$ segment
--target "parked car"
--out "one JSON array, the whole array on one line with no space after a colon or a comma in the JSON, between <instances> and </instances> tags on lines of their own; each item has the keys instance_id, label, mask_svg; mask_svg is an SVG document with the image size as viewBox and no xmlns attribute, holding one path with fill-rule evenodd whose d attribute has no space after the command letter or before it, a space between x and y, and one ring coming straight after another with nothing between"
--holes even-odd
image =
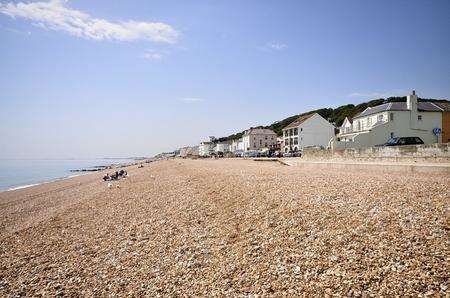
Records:
<instances>
[{"instance_id":1,"label":"parked car","mask_svg":"<svg viewBox=\"0 0 450 298\"><path fill-rule=\"evenodd\" d=\"M275 151L274 153L273 151L272 157L277 157L278 158L283 157L283 152L279 151Z\"/></svg>"},{"instance_id":2,"label":"parked car","mask_svg":"<svg viewBox=\"0 0 450 298\"><path fill-rule=\"evenodd\" d=\"M292 152L292 157L301 157L302 156L301 152L297 152L299 151L295 152Z\"/></svg>"},{"instance_id":3,"label":"parked car","mask_svg":"<svg viewBox=\"0 0 450 298\"><path fill-rule=\"evenodd\" d=\"M257 157L269 157L269 152L267 151L263 152L259 152L257 153Z\"/></svg>"},{"instance_id":4,"label":"parked car","mask_svg":"<svg viewBox=\"0 0 450 298\"><path fill-rule=\"evenodd\" d=\"M258 152L256 151L246 151L248 152L244 152L243 157L252 157L250 158L256 157L258 156Z\"/></svg>"},{"instance_id":5,"label":"parked car","mask_svg":"<svg viewBox=\"0 0 450 298\"><path fill-rule=\"evenodd\" d=\"M235 157L243 157L244 152L242 151L235 151L234 154Z\"/></svg>"},{"instance_id":6,"label":"parked car","mask_svg":"<svg viewBox=\"0 0 450 298\"><path fill-rule=\"evenodd\" d=\"M285 152L284 154L283 152L283 157L291 157L294 155L290 152Z\"/></svg>"},{"instance_id":7,"label":"parked car","mask_svg":"<svg viewBox=\"0 0 450 298\"><path fill-rule=\"evenodd\" d=\"M411 145L415 145L424 144L423 140L421 138L417 137L396 137L389 139L387 143L384 144L384 146L394 146Z\"/></svg>"}]
</instances>

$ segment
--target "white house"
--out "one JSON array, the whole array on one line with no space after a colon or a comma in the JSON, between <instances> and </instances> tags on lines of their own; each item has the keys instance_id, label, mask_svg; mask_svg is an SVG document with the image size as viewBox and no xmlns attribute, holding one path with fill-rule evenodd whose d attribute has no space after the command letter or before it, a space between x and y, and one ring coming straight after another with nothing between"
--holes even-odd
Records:
<instances>
[{"instance_id":1,"label":"white house","mask_svg":"<svg viewBox=\"0 0 450 298\"><path fill-rule=\"evenodd\" d=\"M230 145L226 142L220 142L222 143L217 143L214 148L216 153L220 153L218 152L225 153L230 152Z\"/></svg>"},{"instance_id":2,"label":"white house","mask_svg":"<svg viewBox=\"0 0 450 298\"><path fill-rule=\"evenodd\" d=\"M234 139L231 143L230 147L230 151L234 153L234 152L239 151L244 151L244 144L242 138L239 139L235 140Z\"/></svg>"},{"instance_id":3,"label":"white house","mask_svg":"<svg viewBox=\"0 0 450 298\"><path fill-rule=\"evenodd\" d=\"M263 128L250 128L249 130L245 131L242 138L243 146L244 151L257 150L264 148L268 148L276 146L277 142L277 136L275 132L269 129Z\"/></svg>"},{"instance_id":4,"label":"white house","mask_svg":"<svg viewBox=\"0 0 450 298\"><path fill-rule=\"evenodd\" d=\"M214 151L215 146L214 141L215 141L215 137L210 137L210 140L208 141L202 141L200 144L198 148L199 156L208 157L206 156L211 156L211 155Z\"/></svg>"},{"instance_id":5,"label":"white house","mask_svg":"<svg viewBox=\"0 0 450 298\"><path fill-rule=\"evenodd\" d=\"M368 108L353 118L352 122L346 118L343 124L340 128L340 132L330 144L333 149L354 148L364 148L386 143L391 137L419 137L423 140L425 144L440 142L442 137L433 133L434 128L441 128L442 124L442 115L443 109L437 105L431 102L419 102L414 90L411 95L407 95L407 102L396 102L386 103L373 107Z\"/></svg>"},{"instance_id":6,"label":"white house","mask_svg":"<svg viewBox=\"0 0 450 298\"><path fill-rule=\"evenodd\" d=\"M283 129L283 151L286 152L302 150L303 148L316 146L326 148L335 134L335 126L322 117L317 113L313 113L307 115L301 116Z\"/></svg>"}]
</instances>

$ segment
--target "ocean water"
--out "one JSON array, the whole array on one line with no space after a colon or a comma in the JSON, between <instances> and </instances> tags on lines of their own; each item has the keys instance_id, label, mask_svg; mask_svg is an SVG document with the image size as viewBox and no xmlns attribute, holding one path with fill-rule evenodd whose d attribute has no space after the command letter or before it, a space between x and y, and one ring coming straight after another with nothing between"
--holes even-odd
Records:
<instances>
[{"instance_id":1,"label":"ocean water","mask_svg":"<svg viewBox=\"0 0 450 298\"><path fill-rule=\"evenodd\" d=\"M47 159L33 160L29 159L25 160L21 159L0 159L0 191L12 190L31 186L47 182L79 175L87 174L89 172L72 172L69 170L84 169L99 166L103 166L115 164L131 163L135 161L131 159L69 159L65 160L61 159Z\"/></svg>"}]
</instances>

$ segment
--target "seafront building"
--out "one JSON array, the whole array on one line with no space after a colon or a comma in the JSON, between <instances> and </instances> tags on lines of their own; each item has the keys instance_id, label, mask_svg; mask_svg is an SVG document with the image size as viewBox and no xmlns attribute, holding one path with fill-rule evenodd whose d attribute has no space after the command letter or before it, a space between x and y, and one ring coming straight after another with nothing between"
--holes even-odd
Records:
<instances>
[{"instance_id":1,"label":"seafront building","mask_svg":"<svg viewBox=\"0 0 450 298\"><path fill-rule=\"evenodd\" d=\"M328 144L335 134L335 126L329 122L317 113L313 113L307 115L301 116L287 126L283 130L283 152L301 151L306 147L312 147L327 148Z\"/></svg>"},{"instance_id":2,"label":"seafront building","mask_svg":"<svg viewBox=\"0 0 450 298\"><path fill-rule=\"evenodd\" d=\"M265 148L271 148L277 145L277 135L273 130L265 128L251 128L245 131L242 138L243 147L244 151L256 151Z\"/></svg>"},{"instance_id":3,"label":"seafront building","mask_svg":"<svg viewBox=\"0 0 450 298\"><path fill-rule=\"evenodd\" d=\"M442 135L439 133L444 125L443 118L443 114L448 117L445 107L431 102L418 102L418 98L414 90L407 98L407 102L396 102L386 103L373 107L369 107L359 114L355 116L352 120L346 118L339 130L338 134L330 143L330 147L334 149L355 148L359 148L370 147L386 143L390 138L397 137L418 137L422 139L425 144L436 143L442 142ZM446 133L450 128L450 122L446 127ZM446 134L445 137L450 139L450 136Z\"/></svg>"},{"instance_id":4,"label":"seafront building","mask_svg":"<svg viewBox=\"0 0 450 298\"><path fill-rule=\"evenodd\" d=\"M243 140L242 138L238 138L240 139L232 140L230 147L230 152L234 153L236 152L240 152L244 151L244 145Z\"/></svg>"},{"instance_id":5,"label":"seafront building","mask_svg":"<svg viewBox=\"0 0 450 298\"><path fill-rule=\"evenodd\" d=\"M213 155L215 146L215 137L210 136L208 141L202 141L199 146L199 156L206 157Z\"/></svg>"},{"instance_id":6,"label":"seafront building","mask_svg":"<svg viewBox=\"0 0 450 298\"><path fill-rule=\"evenodd\" d=\"M220 142L216 144L214 148L215 153L218 154L222 153L224 154L230 152L230 146L228 142Z\"/></svg>"}]
</instances>

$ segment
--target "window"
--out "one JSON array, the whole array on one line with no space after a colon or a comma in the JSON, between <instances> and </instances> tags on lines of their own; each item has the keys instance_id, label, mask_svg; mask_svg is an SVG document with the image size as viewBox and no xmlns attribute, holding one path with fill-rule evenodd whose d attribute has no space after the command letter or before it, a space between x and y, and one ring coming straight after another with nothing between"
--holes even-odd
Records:
<instances>
[{"instance_id":1,"label":"window","mask_svg":"<svg viewBox=\"0 0 450 298\"><path fill-rule=\"evenodd\" d=\"M368 126L370 126L372 123L372 119L373 118L369 117L368 116L367 121Z\"/></svg>"},{"instance_id":2,"label":"window","mask_svg":"<svg viewBox=\"0 0 450 298\"><path fill-rule=\"evenodd\" d=\"M422 115L418 115L418 121L422 121Z\"/></svg>"},{"instance_id":3,"label":"window","mask_svg":"<svg viewBox=\"0 0 450 298\"><path fill-rule=\"evenodd\" d=\"M394 138L394 133L392 131L390 134L390 138ZM392 113L391 112L391 114L392 114Z\"/></svg>"},{"instance_id":4,"label":"window","mask_svg":"<svg viewBox=\"0 0 450 298\"><path fill-rule=\"evenodd\" d=\"M294 135L297 135L298 133L298 128L294 128Z\"/></svg>"},{"instance_id":5,"label":"window","mask_svg":"<svg viewBox=\"0 0 450 298\"><path fill-rule=\"evenodd\" d=\"M303 131L303 128L300 128L300 131Z\"/></svg>"},{"instance_id":6,"label":"window","mask_svg":"<svg viewBox=\"0 0 450 298\"><path fill-rule=\"evenodd\" d=\"M382 114L378 115L377 121L378 120L379 121L383 121L384 117L384 116L385 115Z\"/></svg>"},{"instance_id":7,"label":"window","mask_svg":"<svg viewBox=\"0 0 450 298\"><path fill-rule=\"evenodd\" d=\"M390 113L390 121L393 121L394 119L394 113Z\"/></svg>"},{"instance_id":8,"label":"window","mask_svg":"<svg viewBox=\"0 0 450 298\"><path fill-rule=\"evenodd\" d=\"M298 138L294 138L294 145L297 145L298 143Z\"/></svg>"},{"instance_id":9,"label":"window","mask_svg":"<svg viewBox=\"0 0 450 298\"><path fill-rule=\"evenodd\" d=\"M265 136L265 140L267 140L267 136Z\"/></svg>"}]
</instances>

